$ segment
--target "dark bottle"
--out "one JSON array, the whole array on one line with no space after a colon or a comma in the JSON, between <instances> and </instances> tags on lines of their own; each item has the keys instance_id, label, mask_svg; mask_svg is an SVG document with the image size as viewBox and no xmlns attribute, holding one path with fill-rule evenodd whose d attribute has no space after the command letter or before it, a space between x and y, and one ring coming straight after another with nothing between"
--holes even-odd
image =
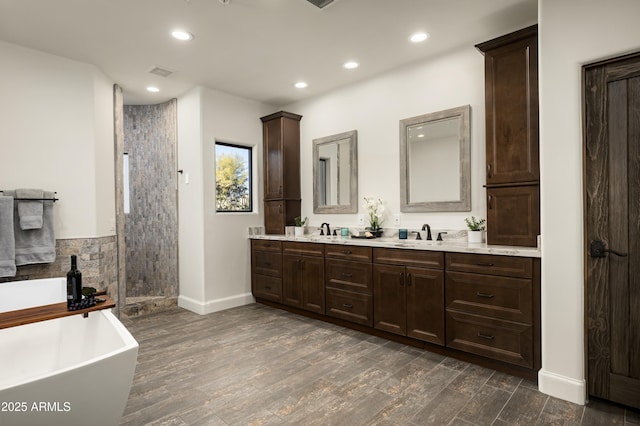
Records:
<instances>
[{"instance_id":1,"label":"dark bottle","mask_svg":"<svg viewBox=\"0 0 640 426\"><path fill-rule=\"evenodd\" d=\"M67 302L68 308L76 303L80 303L82 299L82 276L81 272L77 268L77 259L76 255L71 255L71 268L67 274Z\"/></svg>"}]
</instances>

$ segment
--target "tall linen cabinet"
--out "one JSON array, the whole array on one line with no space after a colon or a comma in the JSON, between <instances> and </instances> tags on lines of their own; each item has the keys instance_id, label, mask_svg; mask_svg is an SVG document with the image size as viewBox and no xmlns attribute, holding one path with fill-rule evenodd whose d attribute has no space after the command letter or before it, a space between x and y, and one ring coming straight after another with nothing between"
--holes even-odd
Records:
<instances>
[{"instance_id":1,"label":"tall linen cabinet","mask_svg":"<svg viewBox=\"0 0 640 426\"><path fill-rule=\"evenodd\" d=\"M263 124L264 211L265 229L266 234L285 234L285 226L294 225L294 219L301 215L300 162L300 121L303 116L283 111L260 118Z\"/></svg>"},{"instance_id":2,"label":"tall linen cabinet","mask_svg":"<svg viewBox=\"0 0 640 426\"><path fill-rule=\"evenodd\" d=\"M540 232L540 200L538 90L538 63L537 24L504 36L477 45L476 48L484 54L485 60L486 149L487 229L487 243L500 245L537 246L537 237Z\"/></svg>"}]
</instances>

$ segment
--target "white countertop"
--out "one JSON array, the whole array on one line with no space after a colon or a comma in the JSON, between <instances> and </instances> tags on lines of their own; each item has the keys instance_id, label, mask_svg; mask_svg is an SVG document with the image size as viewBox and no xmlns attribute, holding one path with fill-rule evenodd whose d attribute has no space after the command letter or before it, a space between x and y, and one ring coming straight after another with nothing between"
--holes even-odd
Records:
<instances>
[{"instance_id":1,"label":"white countertop","mask_svg":"<svg viewBox=\"0 0 640 426\"><path fill-rule=\"evenodd\" d=\"M396 237L385 237L370 239L364 239L336 236L321 236L317 234L307 235L300 237L270 234L272 235L250 235L249 239L301 242L335 244L354 245L361 246L408 249L449 252L514 256L537 258L541 258L541 251L536 247L503 246L497 245L488 245L485 243L469 243L465 240L460 239L445 241L437 241L419 240L411 239L401 240Z\"/></svg>"}]
</instances>

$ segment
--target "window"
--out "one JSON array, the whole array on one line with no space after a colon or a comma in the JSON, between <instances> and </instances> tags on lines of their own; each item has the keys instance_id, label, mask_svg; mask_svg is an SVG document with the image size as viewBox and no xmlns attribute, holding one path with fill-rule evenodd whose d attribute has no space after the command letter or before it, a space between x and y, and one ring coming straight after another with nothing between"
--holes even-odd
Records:
<instances>
[{"instance_id":1,"label":"window","mask_svg":"<svg viewBox=\"0 0 640 426\"><path fill-rule=\"evenodd\" d=\"M215 195L217 212L252 212L252 148L233 144L216 141L215 145L216 183L216 191Z\"/></svg>"}]
</instances>

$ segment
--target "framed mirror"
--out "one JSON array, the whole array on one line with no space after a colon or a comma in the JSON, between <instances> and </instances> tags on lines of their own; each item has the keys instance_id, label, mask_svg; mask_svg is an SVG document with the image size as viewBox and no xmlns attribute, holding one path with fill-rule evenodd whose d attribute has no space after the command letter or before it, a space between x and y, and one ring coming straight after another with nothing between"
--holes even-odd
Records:
<instances>
[{"instance_id":1,"label":"framed mirror","mask_svg":"<svg viewBox=\"0 0 640 426\"><path fill-rule=\"evenodd\" d=\"M400 120L400 176L401 212L428 212L471 211L470 160L470 105L459 107Z\"/></svg>"},{"instance_id":2,"label":"framed mirror","mask_svg":"<svg viewBox=\"0 0 640 426\"><path fill-rule=\"evenodd\" d=\"M357 213L358 184L357 179L357 130L346 132L313 140L313 170L314 184L313 209L314 213Z\"/></svg>"}]
</instances>

